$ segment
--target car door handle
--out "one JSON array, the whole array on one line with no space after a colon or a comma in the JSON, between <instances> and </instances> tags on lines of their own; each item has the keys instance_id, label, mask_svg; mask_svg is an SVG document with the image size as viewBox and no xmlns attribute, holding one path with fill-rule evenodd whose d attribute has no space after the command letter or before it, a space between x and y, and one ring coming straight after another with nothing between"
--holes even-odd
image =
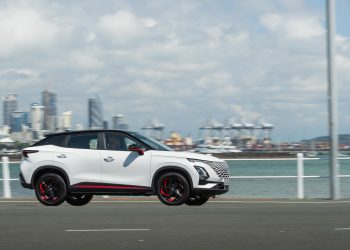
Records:
<instances>
[{"instance_id":1,"label":"car door handle","mask_svg":"<svg viewBox=\"0 0 350 250\"><path fill-rule=\"evenodd\" d=\"M61 155L57 155L57 158L66 158L68 157L64 154L59 154Z\"/></svg>"},{"instance_id":2,"label":"car door handle","mask_svg":"<svg viewBox=\"0 0 350 250\"><path fill-rule=\"evenodd\" d=\"M104 161L109 162L115 161L114 160L114 158L109 156L110 157L104 158Z\"/></svg>"}]
</instances>

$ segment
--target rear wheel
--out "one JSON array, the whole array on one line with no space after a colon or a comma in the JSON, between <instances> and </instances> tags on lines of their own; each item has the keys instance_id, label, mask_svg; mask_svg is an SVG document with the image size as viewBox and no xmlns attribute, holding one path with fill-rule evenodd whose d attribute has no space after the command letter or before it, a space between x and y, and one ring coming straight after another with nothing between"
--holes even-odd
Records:
<instances>
[{"instance_id":1,"label":"rear wheel","mask_svg":"<svg viewBox=\"0 0 350 250\"><path fill-rule=\"evenodd\" d=\"M157 181L156 189L157 195L160 201L166 205L175 206L182 205L188 199L189 193L189 186L188 182L184 176L178 173L173 172L169 172L160 176L160 177Z\"/></svg>"},{"instance_id":2,"label":"rear wheel","mask_svg":"<svg viewBox=\"0 0 350 250\"><path fill-rule=\"evenodd\" d=\"M200 206L204 204L208 201L209 197L210 196L194 196L196 197L192 197L188 199L185 203L190 206Z\"/></svg>"},{"instance_id":3,"label":"rear wheel","mask_svg":"<svg viewBox=\"0 0 350 250\"><path fill-rule=\"evenodd\" d=\"M70 204L70 205L77 206L81 206L86 204L90 202L93 197L93 195L89 194L68 194L66 198L66 202Z\"/></svg>"},{"instance_id":4,"label":"rear wheel","mask_svg":"<svg viewBox=\"0 0 350 250\"><path fill-rule=\"evenodd\" d=\"M35 184L35 193L38 200L43 204L47 206L57 206L64 202L65 199L67 194L67 189L66 184L64 180L60 175L53 173L47 173L42 175L37 179L37 180Z\"/></svg>"}]
</instances>

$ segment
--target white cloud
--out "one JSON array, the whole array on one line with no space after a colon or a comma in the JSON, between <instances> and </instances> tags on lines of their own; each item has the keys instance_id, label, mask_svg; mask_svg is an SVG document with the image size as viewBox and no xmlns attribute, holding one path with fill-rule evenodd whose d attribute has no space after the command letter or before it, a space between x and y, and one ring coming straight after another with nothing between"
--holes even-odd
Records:
<instances>
[{"instance_id":1,"label":"white cloud","mask_svg":"<svg viewBox=\"0 0 350 250\"><path fill-rule=\"evenodd\" d=\"M141 21L145 27L150 28L151 28L157 25L158 23L155 19L151 18L144 18L146 19L141 19Z\"/></svg>"},{"instance_id":2,"label":"white cloud","mask_svg":"<svg viewBox=\"0 0 350 250\"><path fill-rule=\"evenodd\" d=\"M37 10L29 8L16 8L3 9L0 13L0 56L7 56L20 50L33 48L42 49L44 46L53 42L59 30L57 26L48 20Z\"/></svg>"},{"instance_id":3,"label":"white cloud","mask_svg":"<svg viewBox=\"0 0 350 250\"><path fill-rule=\"evenodd\" d=\"M77 51L73 51L69 57L70 65L74 68L85 70L90 70L99 69L103 67L104 63L91 53L90 51L79 50Z\"/></svg>"},{"instance_id":4,"label":"white cloud","mask_svg":"<svg viewBox=\"0 0 350 250\"><path fill-rule=\"evenodd\" d=\"M155 19L151 18L141 18L132 13L133 12L122 10L124 11L119 11L114 14L110 15L106 15L102 17L99 22L99 27L103 33L111 37L117 41L123 41L138 37L144 35L145 29L154 27L159 23Z\"/></svg>"},{"instance_id":5,"label":"white cloud","mask_svg":"<svg viewBox=\"0 0 350 250\"><path fill-rule=\"evenodd\" d=\"M321 36L324 34L325 30L318 19L313 17L293 16L284 16L276 13L267 14L263 15L260 19L261 24L265 26L266 28L272 32L277 32L285 36L290 39L308 39L314 37Z\"/></svg>"},{"instance_id":6,"label":"white cloud","mask_svg":"<svg viewBox=\"0 0 350 250\"><path fill-rule=\"evenodd\" d=\"M261 23L270 30L273 31L278 31L281 27L283 23L283 19L282 15L273 13L272 14L268 14L264 15L260 18Z\"/></svg>"},{"instance_id":7,"label":"white cloud","mask_svg":"<svg viewBox=\"0 0 350 250\"><path fill-rule=\"evenodd\" d=\"M124 113L135 129L139 129L146 119L156 114L168 128L196 134L196 128L211 114L221 121L228 116L242 116L248 123L260 116L266 117L266 121L276 124L274 135L291 134L292 138L305 128L307 121L323 120L326 109L326 71L324 26L319 7L305 8L305 1L260 1L252 0L228 2L224 4L220 1L198 2L179 1L175 2L148 1L140 2L111 1L103 5L93 0L85 0L83 9L76 1L60 2L36 1L26 2L13 0L9 9L9 3L0 2L0 56L7 56L0 65L0 93L17 92L21 102L26 109L32 101L40 101L40 92L51 82L58 83L53 88L58 94L58 104L61 110L73 110L74 123L86 123L86 99L98 93L103 101L106 121L115 112ZM341 103L340 112L345 113L350 109L347 94L350 90L350 41L348 36L337 34L337 66ZM322 125L307 123L311 132L318 135L322 133Z\"/></svg>"}]
</instances>

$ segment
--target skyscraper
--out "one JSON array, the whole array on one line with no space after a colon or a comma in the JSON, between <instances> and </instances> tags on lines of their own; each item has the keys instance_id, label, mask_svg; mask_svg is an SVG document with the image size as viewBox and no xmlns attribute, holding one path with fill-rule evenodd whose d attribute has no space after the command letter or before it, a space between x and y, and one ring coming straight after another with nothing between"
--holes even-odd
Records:
<instances>
[{"instance_id":1,"label":"skyscraper","mask_svg":"<svg viewBox=\"0 0 350 250\"><path fill-rule=\"evenodd\" d=\"M98 97L94 98L92 98L88 100L88 127L91 129L102 129L103 127L103 119L102 106L100 101Z\"/></svg>"},{"instance_id":2,"label":"skyscraper","mask_svg":"<svg viewBox=\"0 0 350 250\"><path fill-rule=\"evenodd\" d=\"M44 130L48 130L52 132L56 131L57 127L57 115L56 98L56 94L47 90L46 90L42 92L42 104L44 107L44 122L43 127L44 125Z\"/></svg>"},{"instance_id":3,"label":"skyscraper","mask_svg":"<svg viewBox=\"0 0 350 250\"><path fill-rule=\"evenodd\" d=\"M14 111L11 115L11 123L10 121L11 132L21 132L23 127L24 126L28 126L29 124L29 116L28 112L18 111Z\"/></svg>"},{"instance_id":4,"label":"skyscraper","mask_svg":"<svg viewBox=\"0 0 350 250\"><path fill-rule=\"evenodd\" d=\"M128 126L125 120L125 118L123 114L119 114L115 116L114 115L112 119L113 129L122 130L127 130L128 128Z\"/></svg>"},{"instance_id":5,"label":"skyscraper","mask_svg":"<svg viewBox=\"0 0 350 250\"><path fill-rule=\"evenodd\" d=\"M43 130L44 114L45 107L40 105L37 103L33 103L31 107L31 124L33 132L39 133Z\"/></svg>"},{"instance_id":6,"label":"skyscraper","mask_svg":"<svg viewBox=\"0 0 350 250\"><path fill-rule=\"evenodd\" d=\"M3 100L3 125L11 126L11 117L13 112L17 110L18 103L17 102L17 95L15 94L10 94L8 95L7 95L2 98Z\"/></svg>"},{"instance_id":7,"label":"skyscraper","mask_svg":"<svg viewBox=\"0 0 350 250\"><path fill-rule=\"evenodd\" d=\"M59 121L59 129L63 131L66 130L71 129L72 127L72 111L65 111L67 112L63 112L61 116L60 114Z\"/></svg>"}]
</instances>

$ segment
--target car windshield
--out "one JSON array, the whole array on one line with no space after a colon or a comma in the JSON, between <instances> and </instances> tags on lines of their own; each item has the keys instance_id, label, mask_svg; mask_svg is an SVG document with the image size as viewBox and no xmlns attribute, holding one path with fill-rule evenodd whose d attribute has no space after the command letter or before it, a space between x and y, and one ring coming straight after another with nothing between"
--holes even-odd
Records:
<instances>
[{"instance_id":1,"label":"car windshield","mask_svg":"<svg viewBox=\"0 0 350 250\"><path fill-rule=\"evenodd\" d=\"M131 133L131 135L135 136L137 138L152 148L152 149L162 151L171 151L173 150L169 147L156 140L149 138L137 133Z\"/></svg>"}]
</instances>

